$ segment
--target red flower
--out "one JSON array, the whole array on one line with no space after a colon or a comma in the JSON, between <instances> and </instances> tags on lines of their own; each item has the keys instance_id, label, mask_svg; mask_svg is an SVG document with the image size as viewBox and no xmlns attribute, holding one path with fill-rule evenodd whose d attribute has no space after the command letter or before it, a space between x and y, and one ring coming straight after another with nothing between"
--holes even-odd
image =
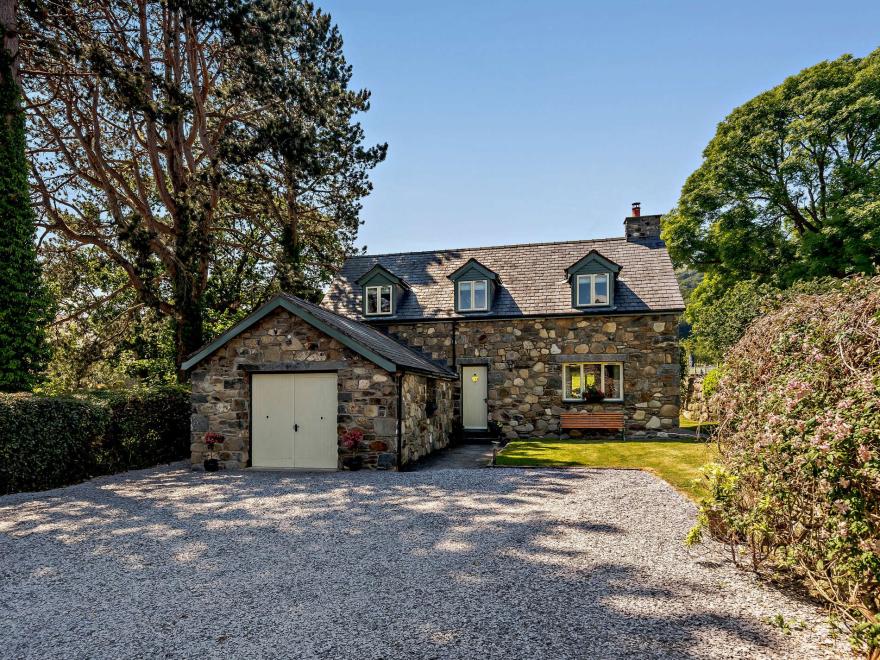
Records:
<instances>
[{"instance_id":1,"label":"red flower","mask_svg":"<svg viewBox=\"0 0 880 660\"><path fill-rule=\"evenodd\" d=\"M364 436L363 430L355 428L350 430L343 434L340 440L340 445L344 448L352 451L357 448Z\"/></svg>"}]
</instances>

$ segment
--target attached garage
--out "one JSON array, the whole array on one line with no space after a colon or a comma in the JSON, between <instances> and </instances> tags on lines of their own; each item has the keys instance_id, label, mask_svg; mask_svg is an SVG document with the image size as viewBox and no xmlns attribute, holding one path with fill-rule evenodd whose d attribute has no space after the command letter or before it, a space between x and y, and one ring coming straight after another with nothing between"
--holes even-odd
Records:
<instances>
[{"instance_id":1,"label":"attached garage","mask_svg":"<svg viewBox=\"0 0 880 660\"><path fill-rule=\"evenodd\" d=\"M224 468L242 468L336 470L356 454L367 468L397 469L449 443L452 425L455 372L435 363L379 331L298 298L281 294L197 352L182 366L190 371L192 387L192 466L198 470L207 456L218 458ZM204 443L207 433L219 434L223 441L212 449Z\"/></svg>"}]
</instances>

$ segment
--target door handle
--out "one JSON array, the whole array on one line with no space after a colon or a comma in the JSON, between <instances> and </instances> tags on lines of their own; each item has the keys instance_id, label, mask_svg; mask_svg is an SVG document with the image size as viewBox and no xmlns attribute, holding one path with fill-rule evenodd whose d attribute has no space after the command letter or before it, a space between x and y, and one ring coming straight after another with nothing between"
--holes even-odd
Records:
<instances>
[{"instance_id":1,"label":"door handle","mask_svg":"<svg viewBox=\"0 0 880 660\"><path fill-rule=\"evenodd\" d=\"M294 426L294 431L297 432L298 432L298 424L295 423Z\"/></svg>"}]
</instances>

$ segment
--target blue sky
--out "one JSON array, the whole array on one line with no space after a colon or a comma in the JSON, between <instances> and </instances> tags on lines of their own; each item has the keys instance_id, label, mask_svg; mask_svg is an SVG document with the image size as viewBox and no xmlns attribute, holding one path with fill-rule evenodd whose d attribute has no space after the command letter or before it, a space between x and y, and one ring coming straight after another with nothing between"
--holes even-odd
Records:
<instances>
[{"instance_id":1,"label":"blue sky","mask_svg":"<svg viewBox=\"0 0 880 660\"><path fill-rule=\"evenodd\" d=\"M361 118L370 140L389 142L389 158L373 172L374 192L365 200L359 245L367 244L370 253L615 236L622 235L622 221L632 201L641 201L643 213L662 213L674 206L684 180L699 165L701 152L721 119L733 108L809 65L847 53L861 56L880 46L880 2L746 1L726 2L534 1L317 0L341 28L356 85L373 91L372 110Z\"/></svg>"}]
</instances>

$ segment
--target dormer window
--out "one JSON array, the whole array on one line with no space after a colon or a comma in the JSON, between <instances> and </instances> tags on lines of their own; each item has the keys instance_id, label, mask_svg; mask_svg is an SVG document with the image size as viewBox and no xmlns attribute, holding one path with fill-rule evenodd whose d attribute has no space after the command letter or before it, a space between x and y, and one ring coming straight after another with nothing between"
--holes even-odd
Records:
<instances>
[{"instance_id":1,"label":"dormer window","mask_svg":"<svg viewBox=\"0 0 880 660\"><path fill-rule=\"evenodd\" d=\"M474 280L470 281L464 280L458 282L458 307L460 311L486 311L488 308L488 280Z\"/></svg>"},{"instance_id":2,"label":"dormer window","mask_svg":"<svg viewBox=\"0 0 880 660\"><path fill-rule=\"evenodd\" d=\"M566 275L571 287L572 307L583 309L597 307L614 308L615 280L622 267L592 249L589 253L566 269Z\"/></svg>"},{"instance_id":3,"label":"dormer window","mask_svg":"<svg viewBox=\"0 0 880 660\"><path fill-rule=\"evenodd\" d=\"M381 264L376 264L355 281L363 287L363 315L367 317L391 316L396 313L406 292L410 289L407 283Z\"/></svg>"},{"instance_id":4,"label":"dormer window","mask_svg":"<svg viewBox=\"0 0 880 660\"><path fill-rule=\"evenodd\" d=\"M577 274L577 307L590 306L609 305L609 273Z\"/></svg>"},{"instance_id":5,"label":"dormer window","mask_svg":"<svg viewBox=\"0 0 880 660\"><path fill-rule=\"evenodd\" d=\"M381 285L379 286L369 286L365 287L366 308L366 315L370 316L375 315L389 315L393 314L393 287L390 285Z\"/></svg>"},{"instance_id":6,"label":"dormer window","mask_svg":"<svg viewBox=\"0 0 880 660\"><path fill-rule=\"evenodd\" d=\"M498 275L472 257L447 277L453 282L453 289L455 308L456 312L464 314L491 311L496 291L501 283Z\"/></svg>"}]
</instances>

